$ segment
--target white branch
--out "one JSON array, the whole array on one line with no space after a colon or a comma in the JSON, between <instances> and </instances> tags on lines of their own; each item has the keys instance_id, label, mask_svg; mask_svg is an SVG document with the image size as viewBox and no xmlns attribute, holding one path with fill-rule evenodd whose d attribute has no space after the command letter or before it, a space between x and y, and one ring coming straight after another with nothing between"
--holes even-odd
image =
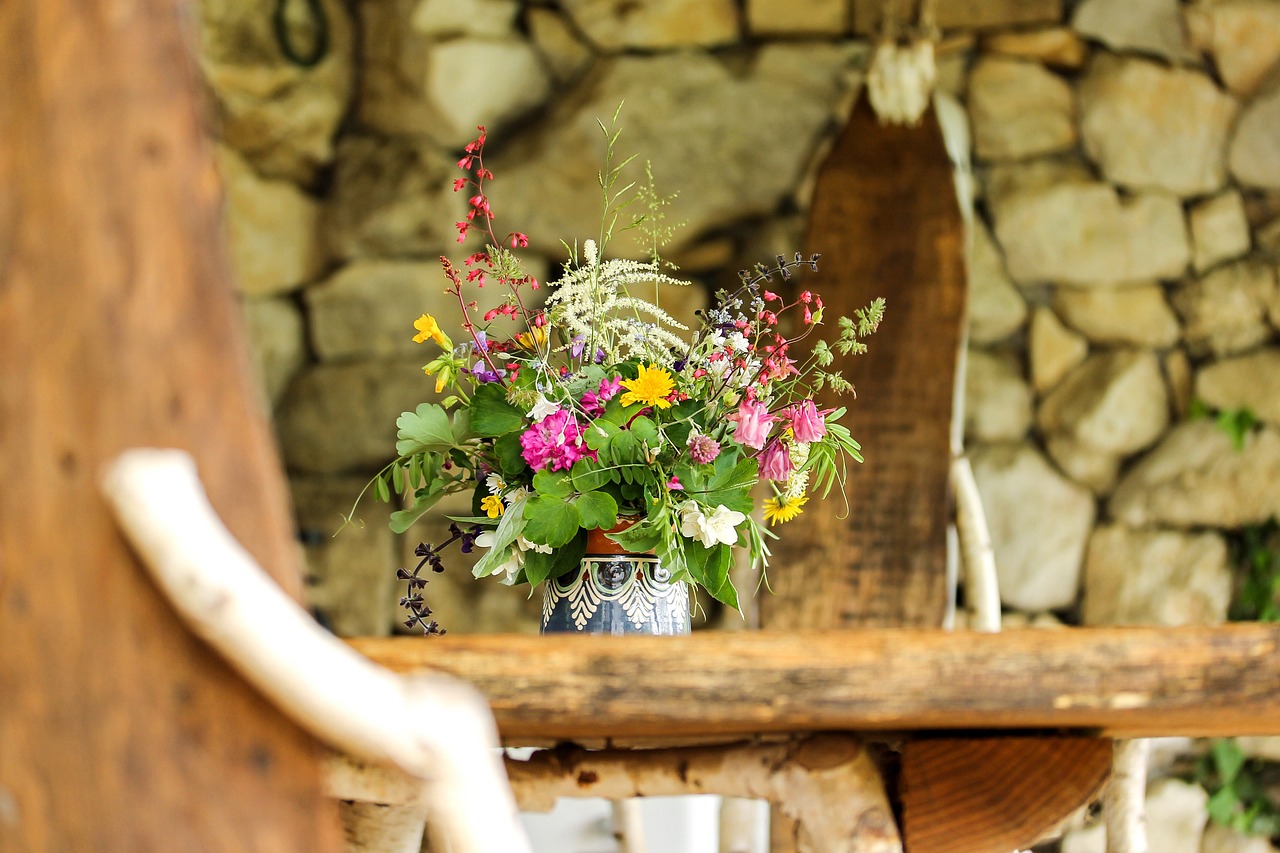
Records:
<instances>
[{"instance_id":1,"label":"white branch","mask_svg":"<svg viewBox=\"0 0 1280 853\"><path fill-rule=\"evenodd\" d=\"M1106 827L1107 853L1148 853L1145 808L1145 801L1150 743L1148 739L1115 741L1112 775L1105 790L1103 811Z\"/></svg>"},{"instance_id":2,"label":"white branch","mask_svg":"<svg viewBox=\"0 0 1280 853\"><path fill-rule=\"evenodd\" d=\"M966 601L971 613L970 627L979 631L999 632L1001 627L1001 613L998 581L991 538L973 472L966 456L958 456L952 461L951 478L957 505L957 524L963 555Z\"/></svg>"},{"instance_id":3,"label":"white branch","mask_svg":"<svg viewBox=\"0 0 1280 853\"><path fill-rule=\"evenodd\" d=\"M155 580L194 631L228 659L246 679L313 735L338 749L372 760L392 763L422 782L425 800L432 805L434 819L444 823L455 853L516 853L530 850L494 748L498 744L495 724L483 698L470 686L446 676L430 675L402 678L372 663L320 627L275 584L224 527L207 500L190 455L176 450L134 449L122 454L107 472L103 487L122 527Z\"/></svg>"}]
</instances>

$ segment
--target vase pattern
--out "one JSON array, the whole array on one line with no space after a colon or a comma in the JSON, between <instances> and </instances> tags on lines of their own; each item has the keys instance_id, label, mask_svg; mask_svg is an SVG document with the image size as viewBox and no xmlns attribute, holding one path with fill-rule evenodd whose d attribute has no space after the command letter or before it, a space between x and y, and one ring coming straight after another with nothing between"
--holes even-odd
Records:
<instances>
[{"instance_id":1,"label":"vase pattern","mask_svg":"<svg viewBox=\"0 0 1280 853\"><path fill-rule=\"evenodd\" d=\"M671 635L686 634L690 631L689 596L687 584L672 583L670 573L655 556L647 554L597 554L587 553L577 569L545 584L542 618L542 633L631 634Z\"/></svg>"}]
</instances>

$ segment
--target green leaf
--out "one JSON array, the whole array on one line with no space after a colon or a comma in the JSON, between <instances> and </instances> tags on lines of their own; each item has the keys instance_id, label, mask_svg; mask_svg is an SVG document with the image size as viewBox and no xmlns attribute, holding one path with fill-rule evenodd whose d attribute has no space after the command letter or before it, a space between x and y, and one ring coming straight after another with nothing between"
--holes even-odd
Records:
<instances>
[{"instance_id":1,"label":"green leaf","mask_svg":"<svg viewBox=\"0 0 1280 853\"><path fill-rule=\"evenodd\" d=\"M427 450L444 450L454 446L454 438L447 414L443 408L433 403L422 403L412 412L403 412L396 422L398 429L396 451L401 456L407 456Z\"/></svg>"},{"instance_id":2,"label":"green leaf","mask_svg":"<svg viewBox=\"0 0 1280 853\"><path fill-rule=\"evenodd\" d=\"M549 555L534 551L525 552L524 573L528 582L534 585L546 579L558 577L570 571L579 565L586 548L586 535L582 532L564 547L554 549Z\"/></svg>"},{"instance_id":3,"label":"green leaf","mask_svg":"<svg viewBox=\"0 0 1280 853\"><path fill-rule=\"evenodd\" d=\"M524 535L532 542L558 547L562 546L571 541L581 527L579 511L572 505L558 498L539 496L530 500L524 510L524 514L526 522Z\"/></svg>"},{"instance_id":4,"label":"green leaf","mask_svg":"<svg viewBox=\"0 0 1280 853\"><path fill-rule=\"evenodd\" d=\"M454 413L452 420L452 426L453 438L455 445L462 444L475 436L471 429L471 416L469 408L461 408Z\"/></svg>"},{"instance_id":5,"label":"green leaf","mask_svg":"<svg viewBox=\"0 0 1280 853\"><path fill-rule=\"evenodd\" d=\"M634 419L631 423L629 430L636 438L643 442L646 441L653 445L655 444L658 438L658 429L653 420L646 416L641 416Z\"/></svg>"},{"instance_id":6,"label":"green leaf","mask_svg":"<svg viewBox=\"0 0 1280 853\"><path fill-rule=\"evenodd\" d=\"M540 495L556 498L567 498L573 491L569 476L566 472L552 472L544 470L536 473L533 478L533 488Z\"/></svg>"},{"instance_id":7,"label":"green leaf","mask_svg":"<svg viewBox=\"0 0 1280 853\"><path fill-rule=\"evenodd\" d=\"M621 432L621 428L610 421L598 419L587 426L584 432L585 442L589 449L600 451L612 438Z\"/></svg>"},{"instance_id":8,"label":"green leaf","mask_svg":"<svg viewBox=\"0 0 1280 853\"><path fill-rule=\"evenodd\" d=\"M645 519L619 532L607 534L608 538L634 553L644 553L655 549L662 541L662 532L652 521Z\"/></svg>"},{"instance_id":9,"label":"green leaf","mask_svg":"<svg viewBox=\"0 0 1280 853\"><path fill-rule=\"evenodd\" d=\"M405 492L404 483L404 467L402 463L398 461L393 464L391 469L393 490L398 494Z\"/></svg>"},{"instance_id":10,"label":"green leaf","mask_svg":"<svg viewBox=\"0 0 1280 853\"><path fill-rule=\"evenodd\" d=\"M494 443L494 451L502 474L508 479L516 477L528 467L522 455L522 447L520 443L520 432L510 432L498 438Z\"/></svg>"},{"instance_id":11,"label":"green leaf","mask_svg":"<svg viewBox=\"0 0 1280 853\"><path fill-rule=\"evenodd\" d=\"M616 501L607 493L596 491L592 491L579 495L572 502L579 512L581 527L588 530L598 528L607 530L617 525L617 515L618 507Z\"/></svg>"},{"instance_id":12,"label":"green leaf","mask_svg":"<svg viewBox=\"0 0 1280 853\"><path fill-rule=\"evenodd\" d=\"M715 598L737 610L738 602L736 591L729 579L729 570L732 560L732 551L729 545L719 544L711 548L704 548L699 542L681 537L681 546L689 573L694 581L705 588Z\"/></svg>"},{"instance_id":13,"label":"green leaf","mask_svg":"<svg viewBox=\"0 0 1280 853\"><path fill-rule=\"evenodd\" d=\"M391 494L383 475L378 475L374 481L375 491L377 499L384 502L389 502L391 498Z\"/></svg>"},{"instance_id":14,"label":"green leaf","mask_svg":"<svg viewBox=\"0 0 1280 853\"><path fill-rule=\"evenodd\" d=\"M1210 817L1219 824L1230 826L1240 801L1232 787L1228 785L1215 792L1209 799L1207 803L1207 810Z\"/></svg>"},{"instance_id":15,"label":"green leaf","mask_svg":"<svg viewBox=\"0 0 1280 853\"><path fill-rule=\"evenodd\" d=\"M445 491L441 490L425 490L421 492L411 507L394 512L390 515L389 526L394 533L402 534L445 495Z\"/></svg>"},{"instance_id":16,"label":"green leaf","mask_svg":"<svg viewBox=\"0 0 1280 853\"><path fill-rule=\"evenodd\" d=\"M571 471L573 489L579 492L590 492L601 488L613 480L608 471L602 470L600 465L589 458L584 457L576 461Z\"/></svg>"},{"instance_id":17,"label":"green leaf","mask_svg":"<svg viewBox=\"0 0 1280 853\"><path fill-rule=\"evenodd\" d=\"M472 398L470 406L471 429L479 436L494 437L507 434L524 426L524 414L507 402L503 388L499 383L487 383L479 386Z\"/></svg>"},{"instance_id":18,"label":"green leaf","mask_svg":"<svg viewBox=\"0 0 1280 853\"><path fill-rule=\"evenodd\" d=\"M514 502L503 515L495 531L494 544L473 568L473 576L482 577L492 574L506 561L510 547L526 528L524 513L528 497L521 497Z\"/></svg>"},{"instance_id":19,"label":"green leaf","mask_svg":"<svg viewBox=\"0 0 1280 853\"><path fill-rule=\"evenodd\" d=\"M627 431L623 431L613 437L609 442L609 453L613 460L619 464L634 463L644 463L643 451L635 435Z\"/></svg>"},{"instance_id":20,"label":"green leaf","mask_svg":"<svg viewBox=\"0 0 1280 853\"><path fill-rule=\"evenodd\" d=\"M1211 748L1211 752L1217 772L1223 784L1228 785L1236 779L1244 765L1245 755L1234 739L1226 738L1215 740Z\"/></svg>"}]
</instances>

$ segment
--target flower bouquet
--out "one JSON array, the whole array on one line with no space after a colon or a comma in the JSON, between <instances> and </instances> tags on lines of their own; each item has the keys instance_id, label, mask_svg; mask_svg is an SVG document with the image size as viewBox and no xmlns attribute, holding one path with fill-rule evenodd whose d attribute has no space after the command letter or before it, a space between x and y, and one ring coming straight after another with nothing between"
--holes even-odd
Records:
<instances>
[{"instance_id":1,"label":"flower bouquet","mask_svg":"<svg viewBox=\"0 0 1280 853\"><path fill-rule=\"evenodd\" d=\"M469 213L458 226L460 243L479 233L486 247L466 257L461 269L442 256L443 274L459 306L461 341L455 341L432 315L418 317L415 341L440 348L424 369L444 398L400 415L396 458L370 482L382 501L400 495L404 507L391 514L391 527L401 533L442 498L455 493L471 493L472 515L453 518L451 543L487 550L473 569L476 577L498 576L507 584L551 582L580 570L590 550L653 556L659 580L674 585L697 584L722 603L739 607L729 570L735 545L761 567L768 564L770 527L790 521L802 512L812 492L824 497L843 476L847 460L861 461L858 444L838 422L845 408L821 409L812 396L824 388L841 394L853 388L832 366L835 353L861 353L884 312L883 299L841 320L833 343L807 341L802 361L796 344L812 336L824 319L821 296L784 285L799 268L816 269L819 256L784 258L741 273L737 289L720 291L696 328L688 329L657 305L632 295L639 285L684 285L658 257L664 199L653 193L652 178L636 192L649 211L632 222L652 239L651 260L606 259L603 253L632 187L617 188L626 161L614 164L615 131L606 133L606 166L599 176L605 208L599 237L568 246L562 274L544 290L523 268L515 251L529 244L518 231L499 239L485 187L494 177L484 164L485 131L465 149L455 190L469 192ZM440 571L440 546L423 545L418 569L400 571L410 590L401 603L413 613L408 623L439 633L417 591L423 564ZM762 519L757 517L757 486L763 486Z\"/></svg>"}]
</instances>

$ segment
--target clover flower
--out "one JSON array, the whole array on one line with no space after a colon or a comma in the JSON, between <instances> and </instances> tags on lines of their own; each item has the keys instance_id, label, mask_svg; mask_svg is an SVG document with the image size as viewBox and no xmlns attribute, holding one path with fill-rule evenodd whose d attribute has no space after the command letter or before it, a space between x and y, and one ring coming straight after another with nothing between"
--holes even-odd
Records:
<instances>
[{"instance_id":1,"label":"clover flower","mask_svg":"<svg viewBox=\"0 0 1280 853\"><path fill-rule=\"evenodd\" d=\"M595 452L586 449L580 425L567 411L559 409L532 425L520 437L523 459L536 471L548 470L553 471L569 469L578 459L588 456L595 459Z\"/></svg>"}]
</instances>

